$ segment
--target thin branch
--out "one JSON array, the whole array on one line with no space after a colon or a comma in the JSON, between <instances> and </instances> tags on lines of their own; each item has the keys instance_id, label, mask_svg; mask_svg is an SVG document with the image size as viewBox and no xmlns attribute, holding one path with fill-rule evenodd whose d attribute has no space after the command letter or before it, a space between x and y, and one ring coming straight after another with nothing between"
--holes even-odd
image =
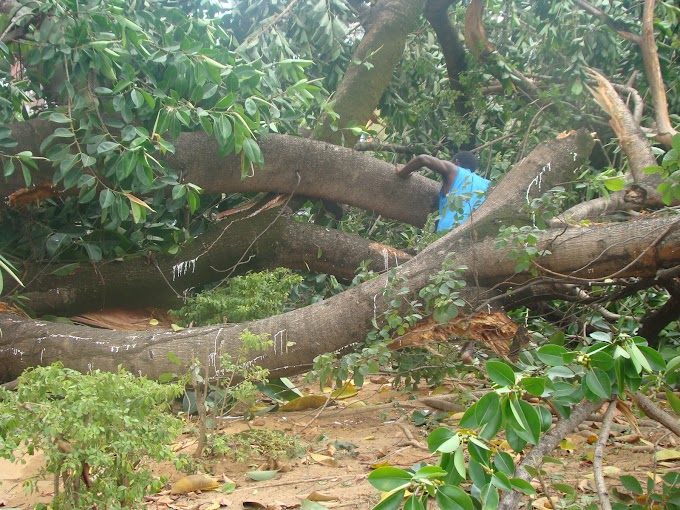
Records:
<instances>
[{"instance_id":1,"label":"thin branch","mask_svg":"<svg viewBox=\"0 0 680 510\"><path fill-rule=\"evenodd\" d=\"M633 394L629 394L629 395L646 416L656 421L667 428L677 436L680 437L680 421L659 407L649 398L640 392L636 392Z\"/></svg>"},{"instance_id":2,"label":"thin branch","mask_svg":"<svg viewBox=\"0 0 680 510\"><path fill-rule=\"evenodd\" d=\"M573 0L576 5L577 5L597 19L605 24L623 38L631 41L640 44L642 39L640 35L624 29L623 24L615 20L606 13L585 0Z\"/></svg>"},{"instance_id":3,"label":"thin branch","mask_svg":"<svg viewBox=\"0 0 680 510\"><path fill-rule=\"evenodd\" d=\"M241 45L243 48L253 40L258 38L278 23L280 19L286 15L286 13L300 0L292 0L279 14L275 16L273 20L268 25L264 27L254 34L247 37Z\"/></svg>"},{"instance_id":4,"label":"thin branch","mask_svg":"<svg viewBox=\"0 0 680 510\"><path fill-rule=\"evenodd\" d=\"M543 436L539 442L523 460L519 464L516 471L515 476L526 481L531 481L531 476L527 470L526 466L538 467L542 462L543 457L549 454L555 449L562 439L590 416L591 414L602 406L603 401L594 402L586 401L582 401L573 408L571 415L568 419L560 419L552 429ZM522 494L516 491L508 493L504 493L501 501L497 510L515 510L518 508Z\"/></svg>"},{"instance_id":5,"label":"thin branch","mask_svg":"<svg viewBox=\"0 0 680 510\"><path fill-rule=\"evenodd\" d=\"M616 406L615 401L610 401L602 422L599 436L594 450L593 465L594 479L599 499L600 510L611 510L611 506L603 473L603 463L604 451L609 437L614 413Z\"/></svg>"}]
</instances>

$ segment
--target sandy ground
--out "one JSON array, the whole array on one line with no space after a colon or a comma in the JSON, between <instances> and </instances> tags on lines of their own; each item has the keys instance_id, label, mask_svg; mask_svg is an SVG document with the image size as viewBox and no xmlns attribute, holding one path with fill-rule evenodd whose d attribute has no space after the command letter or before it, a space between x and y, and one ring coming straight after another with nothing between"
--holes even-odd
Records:
<instances>
[{"instance_id":1,"label":"sandy ground","mask_svg":"<svg viewBox=\"0 0 680 510\"><path fill-rule=\"evenodd\" d=\"M287 413L270 413L252 421L249 427L274 429L297 435L309 445L303 457L280 461L281 471L271 480L256 482L245 475L265 462L266 458L254 458L249 462L237 462L226 456L204 459L202 470L222 483L226 478L237 483L236 489L229 493L218 490L184 495L171 495L169 489L148 498L146 505L150 510L170 508L200 510L253 508L272 509L298 508L302 500L310 496L322 499L320 503L329 508L370 509L379 501L379 493L366 481L372 465L382 463L407 468L418 462L435 462L436 458L417 444L426 442L427 428L417 427L407 419L417 409L435 411L413 398L428 396L429 390L412 393L396 392L380 382L367 384L355 397L344 400L320 413L316 410ZM660 474L680 468L679 460L655 463L653 454L643 449L655 444L661 448L678 449L678 441L655 423L640 419L640 439L619 443L611 440L606 452L605 464L612 471L608 483L615 485L620 474L634 475L641 481L653 470ZM568 444L553 454L564 463L548 465L548 482L565 483L578 488L580 498L586 502L594 497L593 483L587 474L592 472L588 457L594 447L589 443L599 431L598 422L587 422L583 429L570 435ZM24 494L23 481L37 475L42 465L41 455L25 458L26 464L13 464L0 459L0 508L32 508L38 502L50 502L54 485L50 479L38 483L38 493ZM153 471L169 476L171 485L184 476L171 465L157 465ZM612 434L624 437L634 432L623 416L618 416ZM179 450L191 455L195 447L195 438L185 436L176 444ZM248 428L244 421L234 421L222 432L234 433ZM454 427L459 414L448 417L445 425Z\"/></svg>"}]
</instances>

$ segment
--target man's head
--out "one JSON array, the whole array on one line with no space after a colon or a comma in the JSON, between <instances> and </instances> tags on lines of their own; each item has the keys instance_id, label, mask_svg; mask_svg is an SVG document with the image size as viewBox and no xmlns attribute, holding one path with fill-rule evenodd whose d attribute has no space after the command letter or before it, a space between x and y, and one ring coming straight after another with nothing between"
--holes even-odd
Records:
<instances>
[{"instance_id":1,"label":"man's head","mask_svg":"<svg viewBox=\"0 0 680 510\"><path fill-rule=\"evenodd\" d=\"M468 151L460 151L452 157L452 162L456 165L460 167L465 168L472 171L476 170L478 166L478 162L476 156L472 152Z\"/></svg>"}]
</instances>

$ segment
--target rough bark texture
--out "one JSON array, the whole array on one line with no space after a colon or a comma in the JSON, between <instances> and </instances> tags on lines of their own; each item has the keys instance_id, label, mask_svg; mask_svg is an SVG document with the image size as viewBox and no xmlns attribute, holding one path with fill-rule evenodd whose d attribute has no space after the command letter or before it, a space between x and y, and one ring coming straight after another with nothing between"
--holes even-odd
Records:
<instances>
[{"instance_id":1,"label":"rough bark texture","mask_svg":"<svg viewBox=\"0 0 680 510\"><path fill-rule=\"evenodd\" d=\"M255 333L269 333L275 345L254 361L271 370L274 376L304 371L318 354L346 349L363 339L372 326L370 322L386 308L381 295L389 280L384 275L321 303L278 316L246 324L224 325L173 332L129 333L94 330L90 328L26 320L7 315L0 318L0 381L12 380L26 367L61 360L74 368L85 371L95 368L113 370L120 364L133 371L155 377L167 371L184 371L170 363L166 355L171 352L188 364L196 355L210 362L212 367L219 352L236 350L240 344L239 333L247 328ZM587 155L594 142L586 132L543 144L512 170L470 220L454 230L398 269L399 286L408 286L413 297L441 267L444 258L451 257L455 265L467 265L470 270L466 277L470 286L464 296L473 306L487 298L477 285L508 280L514 273L514 262L493 247L492 240L474 241L480 236L494 233L500 222L525 220L519 212L524 204L557 183L568 180ZM589 278L653 274L660 267L675 265L679 261L677 232L669 228L673 223L672 219L659 218L639 221L633 229L629 224L605 226L589 229L573 229L566 238L563 230L547 232L541 246L548 247L554 254L541 260L542 265L552 272L585 275ZM629 263L642 254L639 265ZM190 274L181 272L180 281Z\"/></svg>"},{"instance_id":2,"label":"rough bark texture","mask_svg":"<svg viewBox=\"0 0 680 510\"><path fill-rule=\"evenodd\" d=\"M653 100L654 105L657 133L657 139L670 149L672 137L678 132L673 128L670 118L664 83L659 62L656 39L654 33L654 14L655 0L645 0L643 15L643 30L640 45L646 74Z\"/></svg>"},{"instance_id":3,"label":"rough bark texture","mask_svg":"<svg viewBox=\"0 0 680 510\"><path fill-rule=\"evenodd\" d=\"M257 191L292 193L344 203L375 212L383 216L419 226L423 226L436 201L439 189L437 183L419 175L406 187L400 179L394 178L394 167L387 163L342 147L288 135L274 135L258 140L265 158L265 168L256 170L254 177L241 180L240 174L241 162L238 156L220 157L217 142L206 134L197 132L182 134L174 143L177 151L166 159L174 168L182 173L184 181L193 183L203 188L206 193L227 193ZM16 153L26 150L32 151L34 155L41 155L39 148L41 142L59 126L45 121L34 120L12 124L12 134L19 144L12 150ZM24 183L20 172L16 172L5 182L0 182L0 199L23 187ZM43 164L33 177L36 184L52 182L53 168Z\"/></svg>"},{"instance_id":4,"label":"rough bark texture","mask_svg":"<svg viewBox=\"0 0 680 510\"><path fill-rule=\"evenodd\" d=\"M457 0L428 0L425 7L424 14L434 31L445 58L446 66L450 84L453 90L459 92L460 96L456 97L454 104L457 112L461 117L466 118L472 113L465 90L460 81L461 74L467 69L465 56L466 52L457 30L451 23L448 13L449 7L455 4Z\"/></svg>"},{"instance_id":5,"label":"rough bark texture","mask_svg":"<svg viewBox=\"0 0 680 510\"><path fill-rule=\"evenodd\" d=\"M38 314L72 315L86 311L117 307L151 306L176 308L182 305L182 298L203 285L249 271L284 267L307 270L334 275L343 280L351 280L359 264L366 259L371 261L370 268L378 273L397 266L412 258L408 254L385 245L354 235L312 224L296 222L279 208L235 219L227 218L212 230L183 248L180 254L175 256L157 254L152 257L139 256L96 264L82 263L74 273L67 276L57 276L53 274L62 264L32 267L24 277L26 287L22 294L30 300L26 304Z\"/></svg>"},{"instance_id":6,"label":"rough bark texture","mask_svg":"<svg viewBox=\"0 0 680 510\"><path fill-rule=\"evenodd\" d=\"M392 78L393 70L402 57L407 37L422 12L425 0L381 0L374 6L375 12L370 26L358 47L343 79L335 94L334 110L340 116L337 130L333 130L333 121L327 115L312 136L318 140L322 140L338 145L351 147L357 142L357 136L343 129L350 121L363 125L368 121Z\"/></svg>"},{"instance_id":7,"label":"rough bark texture","mask_svg":"<svg viewBox=\"0 0 680 510\"><path fill-rule=\"evenodd\" d=\"M165 372L183 372L187 368L174 366L166 355L171 352L188 365L195 356L209 361L213 369L217 353L236 351L240 345L239 334L245 329L258 333L270 333L275 345L254 361L272 371L273 376L291 375L308 369L314 358L321 353L340 351L361 342L371 327L371 320L387 308L381 293L389 284L386 274L360 286L320 303L284 314L246 324L222 325L171 332L166 331L129 333L29 320L10 315L0 315L0 383L14 379L27 367L62 360L67 366L83 371L94 369L115 370L119 364L134 372L156 377ZM547 231L538 246L552 249L554 254L540 260L541 265L552 272L593 279L610 277L653 276L658 269L677 265L680 261L680 232L668 229L677 222L673 218L641 219L633 225L621 224L569 230L567 239L562 231ZM399 287L406 286L412 290L412 298L440 267L445 257L451 257L455 266L466 265L471 269L466 275L469 286L462 296L473 306L496 294L483 292L475 284L508 282L514 275L514 262L504 253L494 249L490 241L469 245L469 223L450 233L398 270ZM658 243L659 233L668 232L662 241ZM657 240L655 249L644 251ZM642 254L637 264L630 263Z\"/></svg>"},{"instance_id":8,"label":"rough bark texture","mask_svg":"<svg viewBox=\"0 0 680 510\"><path fill-rule=\"evenodd\" d=\"M294 268L311 268L349 278L361 260L371 259L377 269L385 269L385 247L358 240L353 241L343 250L341 241L349 240L348 236L319 227L299 225L284 217L271 226L275 212L232 222L209 235L202 236L176 257L132 258L122 263L112 262L95 266L83 265L75 276L61 277L51 275L56 268L37 268L23 279L27 285L27 296L32 299L30 306L41 313L71 314L102 307L176 304L176 298L188 290L226 276L233 266L246 261L241 270L271 267L277 264ZM487 199L493 208L484 206L474 213L465 241L495 235L500 225L523 224L529 221L526 210L527 202L555 186L571 180L574 173L588 157L594 142L586 131L570 137L541 144L508 174ZM395 185L405 190L419 189L425 178L414 176L406 181L395 176L391 165L386 165L383 185L373 192L373 197L388 196ZM360 159L345 161L347 167L359 164L368 159L349 150L293 138L321 151L324 158L327 150L344 158L351 155ZM402 252L388 255L387 265L403 262L407 257ZM362 186L357 183L351 186L345 184L345 193L358 191ZM286 171L275 163L276 170L280 175ZM129 290L132 286L136 290L131 298ZM198 150L197 160L205 152ZM211 165L203 160L196 168L201 168L200 164Z\"/></svg>"},{"instance_id":9,"label":"rough bark texture","mask_svg":"<svg viewBox=\"0 0 680 510\"><path fill-rule=\"evenodd\" d=\"M591 70L591 75L596 81L597 87L589 89L597 102L611 118L610 123L618 138L619 144L628 159L630 169L629 176L634 182L625 189L614 193L607 198L603 197L578 204L566 211L553 221L553 224L575 222L590 218L598 218L617 211L639 210L645 207L663 206L660 193L656 190L661 181L658 174L645 174L644 168L657 164L648 141L635 118L610 82L603 75Z\"/></svg>"}]
</instances>

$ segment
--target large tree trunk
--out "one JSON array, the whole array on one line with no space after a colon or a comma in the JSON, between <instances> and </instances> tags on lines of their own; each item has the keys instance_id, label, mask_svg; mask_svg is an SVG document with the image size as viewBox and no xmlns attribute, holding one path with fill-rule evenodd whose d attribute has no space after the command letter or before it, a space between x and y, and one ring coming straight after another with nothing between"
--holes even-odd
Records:
<instances>
[{"instance_id":1,"label":"large tree trunk","mask_svg":"<svg viewBox=\"0 0 680 510\"><path fill-rule=\"evenodd\" d=\"M278 207L257 213L256 208L238 217L229 216L210 231L187 245L175 256L156 254L150 257L138 256L95 264L81 263L67 275L59 276L59 268L69 267L65 264L35 265L21 279L27 284L21 295L29 299L26 303L36 314L72 315L88 311L117 307L142 307L151 305L156 307L179 308L184 297L206 284L250 271L285 267L335 275L342 280L351 280L362 261L371 261L369 268L377 272L382 272L406 262L411 256L399 250L358 236L312 224L296 222L286 211L282 201L278 200Z\"/></svg>"},{"instance_id":2,"label":"large tree trunk","mask_svg":"<svg viewBox=\"0 0 680 510\"><path fill-rule=\"evenodd\" d=\"M422 227L437 200L438 186L436 182L417 175L408 186L394 176L394 166L350 149L312 140L284 135L271 135L258 141L265 159L265 167L256 171L254 176L243 180L240 175L241 167L240 157L233 154L225 158L220 156L217 141L204 133L182 133L174 143L176 150L174 155L168 154L168 163L183 174L185 181L198 185L208 194L260 191L301 195L340 202L375 212L383 216ZM13 152L30 151L40 156L39 144L59 126L41 119L11 124L12 135L18 143ZM0 199L25 186L21 172L15 172L4 184L0 183ZM50 165L42 164L32 180L37 184L51 183L54 170Z\"/></svg>"},{"instance_id":3,"label":"large tree trunk","mask_svg":"<svg viewBox=\"0 0 680 510\"><path fill-rule=\"evenodd\" d=\"M371 21L368 29L354 54L343 79L334 96L334 110L339 117L337 123L329 116L325 116L313 133L313 138L348 147L353 147L359 137L345 128L351 123L362 126L369 120L385 90L391 81L394 68L402 58L407 37L422 12L426 0L380 0L373 8Z\"/></svg>"},{"instance_id":4,"label":"large tree trunk","mask_svg":"<svg viewBox=\"0 0 680 510\"><path fill-rule=\"evenodd\" d=\"M177 306L177 300L196 287L229 276L235 266L241 271L280 265L295 268L307 268L330 273L349 279L362 260L372 259L375 269L385 270L408 259L406 255L381 245L310 225L297 224L287 217L281 218L278 212L256 214L248 213L238 221L230 221L224 226L194 241L177 256L133 257L120 262L110 262L93 266L82 264L75 275L58 276L54 274L56 267L34 267L23 279L27 284L26 295L33 300L29 304L37 313L70 314L107 307L126 306ZM479 220L484 208L474 214L474 235L478 238L495 234L500 224L525 223L529 220L525 211L528 196L539 196L552 187L570 181L573 171L583 163L589 154L593 143L589 134L582 132L578 136L541 145L507 175L488 199L494 204L495 215L487 221ZM378 167L381 183L372 193L377 198L395 188L419 190L427 180L417 175L404 181L395 176L391 166L384 163ZM367 159L349 150L302 140L308 146L307 158L313 161L312 147L324 154L328 151L346 160L346 167L363 163ZM345 186L345 194L350 195L363 186ZM350 162L349 154L359 158Z\"/></svg>"},{"instance_id":5,"label":"large tree trunk","mask_svg":"<svg viewBox=\"0 0 680 510\"><path fill-rule=\"evenodd\" d=\"M216 360L221 352L236 352L241 346L239 336L243 329L271 335L275 345L254 360L257 364L270 369L273 376L291 375L307 370L315 357L322 353L340 351L361 343L372 327L371 321L386 309L382 291L389 285L387 275L382 276L320 303L277 316L245 324L222 325L178 331L130 332L96 330L92 328L24 319L11 315L0 315L0 382L13 380L27 367L62 361L65 365L84 372L96 369L115 371L119 364L131 371L154 378L165 372L184 373L193 359L197 356L217 371ZM542 236L539 247L550 248L553 254L539 260L543 268L563 275L567 282L572 276L591 279L612 277L653 276L661 269L680 263L680 233L677 228L677 220L671 217L645 219L634 222L563 231L555 228ZM466 242L471 228L460 227L398 270L399 286L411 288L411 298L428 282L429 277L439 269L443 260L449 255L456 266L465 265L473 269L465 276L470 286L463 295L472 307L495 295L474 286L475 279L488 287L514 277L514 262L505 253L495 250L491 241L472 244ZM181 367L175 366L167 357L171 352L185 364ZM656 242L655 250L645 250ZM660 243L658 239L662 233L666 234Z\"/></svg>"},{"instance_id":6,"label":"large tree trunk","mask_svg":"<svg viewBox=\"0 0 680 510\"><path fill-rule=\"evenodd\" d=\"M175 367L166 354L173 353L187 365L197 356L214 364L220 352L237 350L240 345L239 335L244 329L271 335L275 345L255 360L276 375L290 374L306 370L316 355L348 348L364 339L374 318L387 308L381 294L389 282L386 274L324 302L278 316L245 324L230 324L172 332L163 331L134 333L116 332L23 319L5 314L0 320L0 380L10 380L18 376L25 367L61 360L68 366L84 371L96 368L114 370L119 364L134 372L156 377L165 372L186 370L186 366ZM465 276L469 286L464 297L474 306L495 295L483 292L483 287L489 287L513 277L515 261L493 247L493 235L501 224L528 222L527 215L521 212L526 203L556 185L570 178L590 152L594 140L586 133L580 132L574 136L542 144L528 157L513 168L471 219L429 247L417 257L397 269L398 285L409 287L412 299L448 257L456 265L466 265L469 269ZM671 231L660 243L658 234L674 224L672 220L662 218L595 228L547 231L540 243L554 253L539 261L549 271L589 278L654 274L657 269L678 263L678 235ZM643 251L655 241L655 250L649 253ZM196 272L204 261L197 258ZM629 263L641 255L645 255L634 264Z\"/></svg>"}]
</instances>

